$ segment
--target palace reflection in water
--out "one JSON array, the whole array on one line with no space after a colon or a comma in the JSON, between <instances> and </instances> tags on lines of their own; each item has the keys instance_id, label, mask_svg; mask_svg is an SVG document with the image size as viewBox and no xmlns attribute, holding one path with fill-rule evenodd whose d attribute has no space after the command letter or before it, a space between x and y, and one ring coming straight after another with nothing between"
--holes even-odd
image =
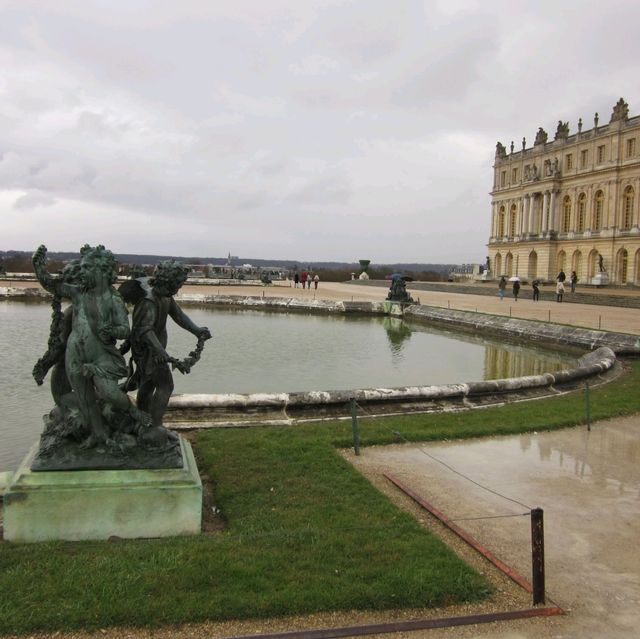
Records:
<instances>
[{"instance_id":1,"label":"palace reflection in water","mask_svg":"<svg viewBox=\"0 0 640 639\"><path fill-rule=\"evenodd\" d=\"M494 379L535 375L543 374L555 370L565 362L558 357L558 367L554 366L548 359L539 357L534 354L530 350L513 346L509 349L488 344L485 347L485 379Z\"/></svg>"}]
</instances>

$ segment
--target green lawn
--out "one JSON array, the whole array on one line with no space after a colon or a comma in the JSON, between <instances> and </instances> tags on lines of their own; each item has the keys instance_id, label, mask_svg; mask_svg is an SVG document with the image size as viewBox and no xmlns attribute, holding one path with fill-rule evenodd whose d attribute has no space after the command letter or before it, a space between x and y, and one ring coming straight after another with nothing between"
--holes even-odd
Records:
<instances>
[{"instance_id":1,"label":"green lawn","mask_svg":"<svg viewBox=\"0 0 640 639\"><path fill-rule=\"evenodd\" d=\"M229 525L224 533L173 539L17 545L0 543L0 633L103 627L111 625L155 625L204 620L238 619L346 609L380 609L436 605L481 599L491 592L487 583L409 516L396 508L336 453L335 447L351 445L350 421L287 427L206 430L197 436L196 447L202 467L216 482L216 502ZM396 441L395 430L408 440L421 441L549 429L579 423L584 420L584 395L576 394L473 411L360 420L362 446ZM591 391L593 419L640 412L640 363L632 363L631 372L615 382Z\"/></svg>"}]
</instances>

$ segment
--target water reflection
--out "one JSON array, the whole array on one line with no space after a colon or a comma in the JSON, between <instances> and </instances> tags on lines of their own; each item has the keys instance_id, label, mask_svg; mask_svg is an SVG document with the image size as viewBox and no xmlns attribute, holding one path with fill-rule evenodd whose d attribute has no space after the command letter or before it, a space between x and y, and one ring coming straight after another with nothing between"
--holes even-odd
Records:
<instances>
[{"instance_id":1,"label":"water reflection","mask_svg":"<svg viewBox=\"0 0 640 639\"><path fill-rule=\"evenodd\" d=\"M512 345L509 349L495 345L487 344L485 350L485 379L494 379L510 377L517 377L535 375L539 375L552 370L549 366L549 362L538 357L532 357L531 349Z\"/></svg>"},{"instance_id":2,"label":"water reflection","mask_svg":"<svg viewBox=\"0 0 640 639\"><path fill-rule=\"evenodd\" d=\"M585 427L578 431L562 431L551 436L544 434L534 437L537 441L537 452L539 461L552 466L591 484L601 490L613 489L621 495L628 489L634 491L640 499L640 475L636 470L640 461L640 440L637 433L611 425L588 431ZM527 453L531 445L532 435L520 437L520 446L523 453Z\"/></svg>"},{"instance_id":3,"label":"water reflection","mask_svg":"<svg viewBox=\"0 0 640 639\"><path fill-rule=\"evenodd\" d=\"M403 357L402 352L404 347L411 337L412 332L408 325L400 318L386 317L383 320L383 326L386 331L389 344L394 361L400 361Z\"/></svg>"},{"instance_id":4,"label":"water reflection","mask_svg":"<svg viewBox=\"0 0 640 639\"><path fill-rule=\"evenodd\" d=\"M176 393L234 393L279 392L446 384L509 376L516 371L553 370L570 366L575 359L558 353L489 341L479 336L457 333L417 323L408 324L397 318L329 316L192 308L189 312L195 323L212 327L214 339L207 344L200 362L192 375L175 375ZM47 380L42 388L36 386L31 375L33 364L46 348L51 312L49 305L2 302L0 306L0 346L4 359L0 377L0 470L15 467L42 431L42 417L53 406ZM170 323L170 353L181 358L194 348L193 336Z\"/></svg>"}]
</instances>

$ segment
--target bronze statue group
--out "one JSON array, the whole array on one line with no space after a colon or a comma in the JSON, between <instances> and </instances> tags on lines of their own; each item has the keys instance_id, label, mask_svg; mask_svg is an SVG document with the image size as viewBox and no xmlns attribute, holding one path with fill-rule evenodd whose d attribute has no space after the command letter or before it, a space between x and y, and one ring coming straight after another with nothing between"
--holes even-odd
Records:
<instances>
[{"instance_id":1,"label":"bronze statue group","mask_svg":"<svg viewBox=\"0 0 640 639\"><path fill-rule=\"evenodd\" d=\"M80 259L68 264L57 277L46 272L46 247L40 246L33 256L34 270L41 285L53 295L53 316L47 351L34 367L33 376L40 385L51 368L51 389L55 407L45 419L45 431L41 439L40 455L45 457L67 442L75 442L79 449L98 449L126 455L128 449L138 448L157 449L174 445L177 438L163 426L163 417L173 390L172 367L186 374L199 359L205 341L211 337L208 328L197 326L182 310L173 297L186 281L188 269L178 262L170 261L160 263L152 276L125 281L116 291L117 264L113 254L102 246L83 246ZM198 338L197 347L184 360L176 359L167 352L167 321L168 317ZM70 299L71 305L62 312L62 298ZM128 392L137 390L136 403L131 401ZM126 303L133 307L131 327ZM131 356L128 366L124 357L130 350Z\"/></svg>"}]
</instances>

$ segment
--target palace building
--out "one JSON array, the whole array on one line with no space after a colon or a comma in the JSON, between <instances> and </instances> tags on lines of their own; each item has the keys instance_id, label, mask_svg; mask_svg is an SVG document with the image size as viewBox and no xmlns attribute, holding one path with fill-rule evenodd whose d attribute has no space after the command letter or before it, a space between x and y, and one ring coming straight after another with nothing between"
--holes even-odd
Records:
<instances>
[{"instance_id":1,"label":"palace building","mask_svg":"<svg viewBox=\"0 0 640 639\"><path fill-rule=\"evenodd\" d=\"M559 121L554 139L550 141L542 128L538 129L533 146L528 148L523 137L521 150L515 150L512 141L509 152L499 141L496 148L492 202L491 236L488 244L491 274L494 278L503 275L552 281L561 269L568 275L574 269L581 283L640 284L640 116L629 117L628 104L621 98L614 107L609 123L601 125L596 112L592 129L583 130L582 118L578 121L577 132L570 136L568 122Z\"/></svg>"}]
</instances>

